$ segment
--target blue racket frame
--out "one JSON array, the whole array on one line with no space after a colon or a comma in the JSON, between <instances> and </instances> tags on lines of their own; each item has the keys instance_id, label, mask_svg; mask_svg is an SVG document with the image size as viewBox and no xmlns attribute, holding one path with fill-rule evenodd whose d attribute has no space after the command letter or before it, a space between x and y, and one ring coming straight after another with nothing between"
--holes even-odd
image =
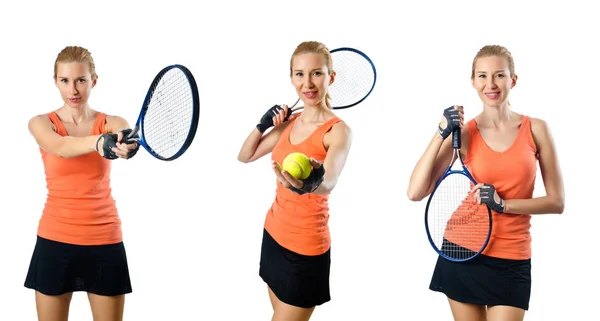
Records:
<instances>
[{"instance_id":1,"label":"blue racket frame","mask_svg":"<svg viewBox=\"0 0 600 321\"><path fill-rule=\"evenodd\" d=\"M194 77L188 68L179 64L174 64L164 68L157 74L152 82L146 95L139 115L134 128L130 136L134 136L139 130L140 134L140 138L137 142L143 147L155 158L165 161L171 161L176 159L185 153L193 141L198 128L200 110L199 105L199 95L197 85ZM190 125L190 129L183 145L172 157L162 157L151 148L145 140L144 131L144 119L156 87L166 72L175 68L181 70L184 74L189 83L192 95L193 110Z\"/></svg>"},{"instance_id":2,"label":"blue racket frame","mask_svg":"<svg viewBox=\"0 0 600 321\"><path fill-rule=\"evenodd\" d=\"M433 249L441 256L446 259L455 262L464 262L472 259L478 256L482 252L484 251L488 244L491 236L492 226L492 214L490 209L486 205L489 217L489 227L485 242L480 250L470 257L461 259L451 257L442 252L435 244L432 238L429 228L428 219L429 219L428 212L429 207L435 193L435 192L444 179L451 175L465 175L475 186L477 183L464 164L460 155L461 139L460 128L452 133L453 156L450 164L445 172L436 184L427 202L425 210L425 227L428 240ZM460 170L452 170L454 163L457 159L460 161L462 169Z\"/></svg>"}]
</instances>

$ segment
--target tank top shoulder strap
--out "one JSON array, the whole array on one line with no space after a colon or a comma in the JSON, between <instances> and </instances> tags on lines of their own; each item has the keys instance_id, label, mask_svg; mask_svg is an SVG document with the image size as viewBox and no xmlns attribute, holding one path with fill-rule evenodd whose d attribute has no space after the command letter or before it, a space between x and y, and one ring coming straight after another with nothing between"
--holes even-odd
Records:
<instances>
[{"instance_id":1,"label":"tank top shoulder strap","mask_svg":"<svg viewBox=\"0 0 600 321\"><path fill-rule=\"evenodd\" d=\"M531 120L530 116L523 115L521 126L522 127L523 135L519 138L521 139L525 139L526 144L528 144L537 154L537 147L534 141L533 137L533 133L531 127Z\"/></svg>"},{"instance_id":2,"label":"tank top shoulder strap","mask_svg":"<svg viewBox=\"0 0 600 321\"><path fill-rule=\"evenodd\" d=\"M64 126L58 115L54 111L47 114L51 122L52 122L56 129L57 134L61 135L62 136L66 136L67 134L66 128Z\"/></svg>"},{"instance_id":3,"label":"tank top shoulder strap","mask_svg":"<svg viewBox=\"0 0 600 321\"><path fill-rule=\"evenodd\" d=\"M323 136L337 123L341 121L341 118L337 117L335 117L327 121L316 130L315 131L311 136L311 140L313 144L322 144L323 140Z\"/></svg>"},{"instance_id":4,"label":"tank top shoulder strap","mask_svg":"<svg viewBox=\"0 0 600 321\"><path fill-rule=\"evenodd\" d=\"M98 112L98 114L92 128L92 135L98 135L106 133L106 114L101 112Z\"/></svg>"}]
</instances>

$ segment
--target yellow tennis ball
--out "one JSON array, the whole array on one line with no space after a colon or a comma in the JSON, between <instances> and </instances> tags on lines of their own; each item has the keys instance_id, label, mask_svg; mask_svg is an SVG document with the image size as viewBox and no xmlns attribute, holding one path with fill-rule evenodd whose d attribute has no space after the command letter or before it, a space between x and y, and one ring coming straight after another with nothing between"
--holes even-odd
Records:
<instances>
[{"instance_id":1,"label":"yellow tennis ball","mask_svg":"<svg viewBox=\"0 0 600 321\"><path fill-rule=\"evenodd\" d=\"M282 168L293 176L297 179L305 180L310 174L312 167L309 157L299 152L293 152L288 155L283 161Z\"/></svg>"}]
</instances>

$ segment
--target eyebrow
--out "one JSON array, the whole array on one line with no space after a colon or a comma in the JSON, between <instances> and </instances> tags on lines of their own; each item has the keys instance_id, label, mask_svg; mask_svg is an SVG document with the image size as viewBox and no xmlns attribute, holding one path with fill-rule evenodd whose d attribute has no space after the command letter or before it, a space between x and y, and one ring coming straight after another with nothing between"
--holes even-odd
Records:
<instances>
[{"instance_id":1,"label":"eyebrow","mask_svg":"<svg viewBox=\"0 0 600 321\"><path fill-rule=\"evenodd\" d=\"M69 79L69 77L62 76L58 76L57 78L62 79ZM80 76L78 77L73 78L75 79L79 79L86 78L86 76Z\"/></svg>"},{"instance_id":2,"label":"eyebrow","mask_svg":"<svg viewBox=\"0 0 600 321\"><path fill-rule=\"evenodd\" d=\"M506 71L504 70L498 70L493 73L500 73L500 72L504 73ZM482 73L484 74L488 72L483 71L478 71L475 73Z\"/></svg>"},{"instance_id":3,"label":"eyebrow","mask_svg":"<svg viewBox=\"0 0 600 321\"><path fill-rule=\"evenodd\" d=\"M316 69L312 69L311 72L318 71L322 71L323 68L314 68ZM295 69L294 72L303 72L304 70L299 69Z\"/></svg>"}]
</instances>

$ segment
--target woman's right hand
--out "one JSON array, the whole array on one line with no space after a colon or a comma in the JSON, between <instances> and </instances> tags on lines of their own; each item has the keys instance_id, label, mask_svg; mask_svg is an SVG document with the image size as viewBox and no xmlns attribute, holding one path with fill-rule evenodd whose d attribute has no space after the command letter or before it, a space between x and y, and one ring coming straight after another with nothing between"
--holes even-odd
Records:
<instances>
[{"instance_id":1,"label":"woman's right hand","mask_svg":"<svg viewBox=\"0 0 600 321\"><path fill-rule=\"evenodd\" d=\"M280 125L286 121L291 120L298 116L292 115L292 110L286 105L274 105L263 115L259 123L256 127L262 134L271 127L276 127Z\"/></svg>"},{"instance_id":2,"label":"woman's right hand","mask_svg":"<svg viewBox=\"0 0 600 321\"><path fill-rule=\"evenodd\" d=\"M464 115L463 106L458 105L454 105L445 109L444 110L442 119L439 124L438 131L442 138L445 139L455 130L464 126Z\"/></svg>"}]
</instances>

